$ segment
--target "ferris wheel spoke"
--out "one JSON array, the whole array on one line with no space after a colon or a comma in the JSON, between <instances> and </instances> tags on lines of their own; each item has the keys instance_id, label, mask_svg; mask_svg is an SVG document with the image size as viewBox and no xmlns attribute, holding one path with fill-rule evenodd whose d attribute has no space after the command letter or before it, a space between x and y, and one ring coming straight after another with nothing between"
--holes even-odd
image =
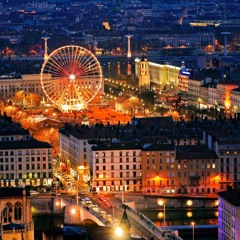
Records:
<instances>
[{"instance_id":1,"label":"ferris wheel spoke","mask_svg":"<svg viewBox=\"0 0 240 240\"><path fill-rule=\"evenodd\" d=\"M83 71L82 72L81 76L99 76L97 75L99 74L94 74L94 70L95 71L98 73L99 69L97 65L95 68L90 68L86 69Z\"/></svg>"},{"instance_id":2,"label":"ferris wheel spoke","mask_svg":"<svg viewBox=\"0 0 240 240\"><path fill-rule=\"evenodd\" d=\"M49 70L49 71L54 73L54 75L58 73L60 75L67 74L66 68L55 59L55 61L49 61L48 65L46 67L46 71Z\"/></svg>"},{"instance_id":3,"label":"ferris wheel spoke","mask_svg":"<svg viewBox=\"0 0 240 240\"><path fill-rule=\"evenodd\" d=\"M60 51L57 59L58 63L64 68L66 76L67 75L69 75L69 63L67 53L66 54L65 50L61 50L63 51Z\"/></svg>"},{"instance_id":4,"label":"ferris wheel spoke","mask_svg":"<svg viewBox=\"0 0 240 240\"><path fill-rule=\"evenodd\" d=\"M90 71L95 68L97 68L95 67L99 68L99 65L97 63L89 64L91 63L86 63L83 65L81 65L82 72L85 72L86 70Z\"/></svg>"},{"instance_id":5,"label":"ferris wheel spoke","mask_svg":"<svg viewBox=\"0 0 240 240\"><path fill-rule=\"evenodd\" d=\"M90 68L88 67L93 65L94 67L94 62L96 64L98 63L96 63L92 60L86 59L84 60L86 61L82 62L79 63L82 69L86 68Z\"/></svg>"},{"instance_id":6,"label":"ferris wheel spoke","mask_svg":"<svg viewBox=\"0 0 240 240\"><path fill-rule=\"evenodd\" d=\"M87 101L87 102L91 99L94 94L93 95L93 90L90 90L87 88L82 87L81 90L82 91L79 91L79 88L78 90L80 93L81 92L84 97L84 99L88 100Z\"/></svg>"}]
</instances>

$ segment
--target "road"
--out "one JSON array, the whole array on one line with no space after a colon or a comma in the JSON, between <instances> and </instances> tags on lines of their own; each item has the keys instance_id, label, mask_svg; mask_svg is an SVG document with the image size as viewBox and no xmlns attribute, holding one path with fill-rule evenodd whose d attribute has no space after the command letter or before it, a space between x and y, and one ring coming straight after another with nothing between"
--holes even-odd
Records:
<instances>
[{"instance_id":1,"label":"road","mask_svg":"<svg viewBox=\"0 0 240 240\"><path fill-rule=\"evenodd\" d=\"M109 197L105 195L114 205L113 209L108 207L98 198L100 197L96 194L79 194L79 204L81 204L81 199L86 197L91 199L92 204L88 206L90 207L92 212L93 211L100 214L98 216L102 216L105 220L110 222L113 226L117 226L121 223L122 215L123 217L124 208L123 208L120 200L112 196L109 196ZM142 239L151 239L152 235L156 235L154 239L161 239L156 236L158 236L157 231L156 233L157 228L153 223L153 225L148 223L148 221L142 220L141 224L140 222L140 218L133 214L130 210L126 209L126 212L128 216L131 225L130 232L131 235L142 237ZM68 202L72 204L77 204L77 202L76 198L71 196L67 194L68 195L62 195L61 197ZM102 215L100 212L105 210L106 214ZM91 207L94 206L96 205L99 207L93 207L95 208ZM113 218L114 220L114 225L113 222ZM155 234L154 231L154 227L155 229Z\"/></svg>"}]
</instances>

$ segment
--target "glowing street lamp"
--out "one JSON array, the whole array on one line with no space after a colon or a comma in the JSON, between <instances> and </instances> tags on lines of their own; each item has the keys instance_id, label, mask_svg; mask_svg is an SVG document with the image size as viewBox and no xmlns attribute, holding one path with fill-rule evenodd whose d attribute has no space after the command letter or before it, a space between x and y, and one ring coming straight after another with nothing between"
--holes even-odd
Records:
<instances>
[{"instance_id":1,"label":"glowing street lamp","mask_svg":"<svg viewBox=\"0 0 240 240\"><path fill-rule=\"evenodd\" d=\"M123 236L123 229L121 227L117 227L115 230L115 234L117 238L119 238Z\"/></svg>"},{"instance_id":2,"label":"glowing street lamp","mask_svg":"<svg viewBox=\"0 0 240 240\"><path fill-rule=\"evenodd\" d=\"M191 223L192 227L192 240L194 240L195 236L195 231L194 233L195 227L195 222L193 222Z\"/></svg>"}]
</instances>

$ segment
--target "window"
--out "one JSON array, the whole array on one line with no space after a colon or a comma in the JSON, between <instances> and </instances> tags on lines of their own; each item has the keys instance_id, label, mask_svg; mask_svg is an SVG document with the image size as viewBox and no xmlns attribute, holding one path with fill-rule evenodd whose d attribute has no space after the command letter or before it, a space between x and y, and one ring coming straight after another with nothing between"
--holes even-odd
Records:
<instances>
[{"instance_id":1,"label":"window","mask_svg":"<svg viewBox=\"0 0 240 240\"><path fill-rule=\"evenodd\" d=\"M14 206L14 220L21 220L22 212L22 205L18 202L16 202Z\"/></svg>"},{"instance_id":2,"label":"window","mask_svg":"<svg viewBox=\"0 0 240 240\"><path fill-rule=\"evenodd\" d=\"M3 217L4 223L8 223L12 222L12 213L13 209L12 208L12 204L8 202L7 202L4 209L5 209L5 210L2 217Z\"/></svg>"}]
</instances>

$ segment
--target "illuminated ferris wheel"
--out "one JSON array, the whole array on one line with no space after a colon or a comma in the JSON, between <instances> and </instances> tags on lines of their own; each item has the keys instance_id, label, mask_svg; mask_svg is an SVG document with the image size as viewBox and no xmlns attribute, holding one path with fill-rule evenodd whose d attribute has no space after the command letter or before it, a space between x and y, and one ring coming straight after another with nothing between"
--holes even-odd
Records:
<instances>
[{"instance_id":1,"label":"illuminated ferris wheel","mask_svg":"<svg viewBox=\"0 0 240 240\"><path fill-rule=\"evenodd\" d=\"M95 56L91 52L84 48L79 46L70 45L59 48L52 52L46 59L41 70L41 82L43 90L49 100L59 108L60 110L65 111L80 110L86 108L88 104L95 98L102 86L102 72L100 64Z\"/></svg>"}]
</instances>

